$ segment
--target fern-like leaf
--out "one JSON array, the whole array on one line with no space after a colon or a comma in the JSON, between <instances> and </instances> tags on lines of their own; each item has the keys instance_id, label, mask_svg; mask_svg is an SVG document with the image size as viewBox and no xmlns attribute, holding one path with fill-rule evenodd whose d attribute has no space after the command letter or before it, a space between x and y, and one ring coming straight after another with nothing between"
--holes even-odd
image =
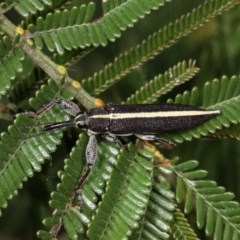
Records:
<instances>
[{"instance_id":1,"label":"fern-like leaf","mask_svg":"<svg viewBox=\"0 0 240 240\"><path fill-rule=\"evenodd\" d=\"M111 1L106 1L102 3L102 6L104 14L105 14L110 11L117 7L121 4L124 4L122 3L129 1L127 0L109 0Z\"/></svg>"},{"instance_id":2,"label":"fern-like leaf","mask_svg":"<svg viewBox=\"0 0 240 240\"><path fill-rule=\"evenodd\" d=\"M144 150L140 150L136 153L136 149L132 144L128 148L121 151L116 167L112 172L106 189L106 193L103 197L102 201L98 207L98 210L94 216L89 228L88 233L90 239L123 239L130 235L131 235L132 229L137 228L139 224L138 222L142 215L143 215L148 201L150 188L152 179L152 171L153 165L151 161L151 153Z\"/></svg>"},{"instance_id":3,"label":"fern-like leaf","mask_svg":"<svg viewBox=\"0 0 240 240\"><path fill-rule=\"evenodd\" d=\"M56 149L56 145L60 143L60 132L51 134L47 133L39 135L35 130L37 121L30 119L23 115L19 115L15 121L14 125L9 127L7 132L1 133L0 151L1 149L0 165L1 163L0 182L1 187L0 194L0 207L7 207L7 200L10 199L17 194L17 189L22 187L22 182L27 180L28 177L32 177L35 171L41 171L41 166L45 160L50 158L50 152L52 152ZM50 99L55 98L59 95L60 91L57 86L53 81L50 81L48 85L43 86L41 90L37 94L37 98L31 100L31 106L36 109L48 102ZM58 118L52 109L43 115L46 122L53 122L57 119L62 120L67 119L67 115L59 112Z\"/></svg>"},{"instance_id":4,"label":"fern-like leaf","mask_svg":"<svg viewBox=\"0 0 240 240\"><path fill-rule=\"evenodd\" d=\"M196 210L196 217L197 227L201 229L201 228L205 227L206 236L214 236L214 239L239 239L240 235L239 218L237 217L240 212L240 208L239 203L233 201L234 196L231 192L226 192L224 188L218 186L215 182L208 180L202 180L207 175L207 171L196 169L198 162L196 161L188 161L171 167L173 175L177 177L176 190L176 199L178 203L184 202L184 211L187 215L195 206Z\"/></svg>"},{"instance_id":5,"label":"fern-like leaf","mask_svg":"<svg viewBox=\"0 0 240 240\"><path fill-rule=\"evenodd\" d=\"M0 95L1 95L5 94L7 89L9 89L10 85L10 80L11 80L15 79L18 72L22 72L23 70L23 65L25 58L25 56L23 52L20 48L13 49L12 46L10 38L6 36L2 36L1 38L0 45L0 54L1 58L0 63L0 80L1 78L0 85Z\"/></svg>"},{"instance_id":6,"label":"fern-like leaf","mask_svg":"<svg viewBox=\"0 0 240 240\"><path fill-rule=\"evenodd\" d=\"M215 134L213 136L217 138L223 139L226 138L231 139L240 140L240 124L234 124L236 125L232 125L228 128L224 128L220 130L217 130Z\"/></svg>"},{"instance_id":7,"label":"fern-like leaf","mask_svg":"<svg viewBox=\"0 0 240 240\"><path fill-rule=\"evenodd\" d=\"M174 239L182 239L191 240L195 240L199 239L196 235L193 230L189 224L187 219L186 219L184 215L180 210L181 209L175 209L174 216L174 222L172 228L172 234Z\"/></svg>"},{"instance_id":8,"label":"fern-like leaf","mask_svg":"<svg viewBox=\"0 0 240 240\"><path fill-rule=\"evenodd\" d=\"M195 67L195 61L190 60L187 64L184 60L184 62L179 63L175 66L171 68L163 74L160 74L143 86L135 93L126 100L126 103L131 104L148 103L152 103L156 101L159 97L167 93L173 89L174 87L184 83L194 76L199 70L199 69Z\"/></svg>"},{"instance_id":9,"label":"fern-like leaf","mask_svg":"<svg viewBox=\"0 0 240 240\"><path fill-rule=\"evenodd\" d=\"M65 164L64 171L60 172L59 175L61 179L61 182L58 186L56 191L51 194L50 204L56 214L45 219L44 224L50 231L42 230L38 231L38 236L43 239L56 237L62 226L67 232L68 236L72 239L76 239L79 237L86 238L86 226L90 223L95 210L97 207L96 203L99 195L103 194L106 185L106 181L108 180L113 169L113 164L115 164L117 160L117 155L119 152L114 143L106 145L103 141L98 146L98 157L81 191L81 203L82 201L81 211L79 211L79 205L80 203L77 194L79 189L78 182L81 178L85 164L85 155L87 140L86 134L81 134L76 146L72 151L70 155L70 159L65 159Z\"/></svg>"},{"instance_id":10,"label":"fern-like leaf","mask_svg":"<svg viewBox=\"0 0 240 240\"><path fill-rule=\"evenodd\" d=\"M36 85L38 78L40 74L37 77L34 71L33 73L34 66L35 67L32 61L29 60L31 59L26 59L23 64L23 71L21 72L22 73L17 75L15 81L14 79L14 84L12 84L10 89L9 89L8 93L11 99L11 100L18 101L19 97L22 96L28 92L32 87Z\"/></svg>"},{"instance_id":11,"label":"fern-like leaf","mask_svg":"<svg viewBox=\"0 0 240 240\"><path fill-rule=\"evenodd\" d=\"M238 124L239 122L240 116L238 107L240 103L240 99L239 95L240 91L240 86L239 81L240 77L233 76L232 78L222 77L220 80L216 79L211 82L206 82L203 88L199 89L195 87L190 92L186 91L182 94L178 94L174 101L169 99L168 103L185 104L195 106L202 106L205 108L209 108L218 109L222 111L221 115L207 122L196 128L182 132L182 133L171 134L171 136L174 140L178 142L182 142L185 140L190 140L193 138L198 138L201 136L206 136L209 134L213 134L218 130L229 127L233 124Z\"/></svg>"},{"instance_id":12,"label":"fern-like leaf","mask_svg":"<svg viewBox=\"0 0 240 240\"><path fill-rule=\"evenodd\" d=\"M133 235L130 239L150 239L148 240L155 239L169 239L171 229L171 225L174 219L173 215L175 207L174 200L174 193L169 190L169 186L166 185L166 182L162 181L162 177L158 172L154 174L157 175L157 179L154 179L152 186L151 193L150 193L148 205L143 219L139 222L141 223L140 228L135 231Z\"/></svg>"},{"instance_id":13,"label":"fern-like leaf","mask_svg":"<svg viewBox=\"0 0 240 240\"><path fill-rule=\"evenodd\" d=\"M96 73L91 77L82 81L82 84L87 91L93 94L97 95L107 89L131 71L151 59L165 49L171 46L181 38L185 36L194 30L200 27L205 23L215 16L223 11L228 9L240 3L238 1L230 0L221 1L219 0L211 0L205 2L205 3L179 19L160 30L149 36L147 40L145 40L140 44L115 58L113 62L109 64L102 70ZM119 21L121 22L121 18L119 17Z\"/></svg>"},{"instance_id":14,"label":"fern-like leaf","mask_svg":"<svg viewBox=\"0 0 240 240\"><path fill-rule=\"evenodd\" d=\"M151 186L153 166L152 161L152 152L132 145L125 149L121 152L118 159L116 157L119 152L113 145L106 147L105 143L101 143L97 160L82 190L82 205L80 210L76 207L79 203L77 197L74 193L83 170L85 159L85 149L87 142L87 138L85 134L81 134L76 146L71 153L71 159L65 160L65 169L60 175L62 182L58 185L57 190L52 194L52 198L50 204L54 209L54 215L44 220L44 223L51 231L42 230L38 232L38 236L43 239L56 237L62 225L71 239L78 239L78 237L86 238L86 231L90 239L115 239L114 235L121 236L125 236L130 235L132 229L138 227L138 222L145 212L148 203ZM164 209L169 208L170 204L164 205L168 202L161 197L168 195L166 190L162 190L156 183L156 188L152 196L152 205L156 204L155 202ZM102 201L97 207L98 195L102 195ZM145 221L149 226L152 217ZM115 168L112 164L116 164ZM106 186L108 178L109 181Z\"/></svg>"},{"instance_id":15,"label":"fern-like leaf","mask_svg":"<svg viewBox=\"0 0 240 240\"><path fill-rule=\"evenodd\" d=\"M96 203L97 203L98 196L103 194L105 190L106 184L109 179L112 172L117 161L117 157L119 153L119 148L116 144L103 141L100 141L98 145L98 156L90 173L82 189L83 195L82 202L83 200L83 212L87 218L91 219L93 214L97 207Z\"/></svg>"},{"instance_id":16,"label":"fern-like leaf","mask_svg":"<svg viewBox=\"0 0 240 240\"><path fill-rule=\"evenodd\" d=\"M27 17L30 15L36 14L38 11L42 11L48 7L52 6L53 3L52 0L20 0L18 1L12 1L14 4L14 9L22 16L26 18Z\"/></svg>"},{"instance_id":17,"label":"fern-like leaf","mask_svg":"<svg viewBox=\"0 0 240 240\"><path fill-rule=\"evenodd\" d=\"M164 0L149 0L147 5L144 1L134 0L129 0L115 8L106 14L99 20L93 23L88 23L93 15L95 10L95 4L91 1L87 6L83 5L79 8L74 8L71 10L66 10L62 12L59 11L54 14L50 14L44 19L39 17L35 30L32 25L30 30L31 30L35 43L38 48L42 48L44 42L50 51L56 51L60 54L64 54L64 49L70 50L70 49L79 47L83 48L90 45L97 46L101 45L105 46L108 41L115 41L115 39L121 36L121 31L125 30L127 27L131 27L137 20L143 17L153 9L156 9L164 3ZM78 21L83 20L85 21Z\"/></svg>"},{"instance_id":18,"label":"fern-like leaf","mask_svg":"<svg viewBox=\"0 0 240 240\"><path fill-rule=\"evenodd\" d=\"M75 49L82 46L84 40L83 35L80 37L78 33L78 28L83 24L89 22L92 18L95 11L95 4L91 2L87 5L82 5L79 7L74 7L69 10L66 9L62 11L57 11L54 13L49 13L46 18L40 17L37 20L36 26L30 25L29 28L33 35L36 46L40 49L44 46L43 42L51 52L56 50L63 55L64 52L64 48L68 50Z\"/></svg>"},{"instance_id":19,"label":"fern-like leaf","mask_svg":"<svg viewBox=\"0 0 240 240\"><path fill-rule=\"evenodd\" d=\"M59 172L59 176L61 179L61 183L57 185L57 190L51 194L50 206L54 209L55 214L52 216L44 220L44 225L52 230L48 232L42 230L38 232L39 238L45 239L46 234L50 237L56 237L61 225L63 225L68 234L71 239L77 239L78 234L83 231L83 224L81 220L86 224L87 220L85 216L80 213L77 209L79 204L74 197L77 185L80 178L83 173L84 168L85 164L85 150L88 140L86 134L81 134L76 146L72 151L70 155L72 159L65 159L65 169L63 172Z\"/></svg>"}]
</instances>

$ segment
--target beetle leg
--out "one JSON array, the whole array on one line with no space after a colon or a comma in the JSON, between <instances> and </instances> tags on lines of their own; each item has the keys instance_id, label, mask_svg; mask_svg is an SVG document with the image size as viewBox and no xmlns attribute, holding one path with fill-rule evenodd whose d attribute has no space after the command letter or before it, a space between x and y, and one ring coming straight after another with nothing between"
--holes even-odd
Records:
<instances>
[{"instance_id":1,"label":"beetle leg","mask_svg":"<svg viewBox=\"0 0 240 240\"><path fill-rule=\"evenodd\" d=\"M154 135L149 135L139 134L135 134L136 137L142 140L149 141L156 141L156 136Z\"/></svg>"},{"instance_id":2,"label":"beetle leg","mask_svg":"<svg viewBox=\"0 0 240 240\"><path fill-rule=\"evenodd\" d=\"M115 135L110 133L107 133L103 135L106 140L117 143L119 146L120 147L122 148L124 146L120 138Z\"/></svg>"},{"instance_id":3,"label":"beetle leg","mask_svg":"<svg viewBox=\"0 0 240 240\"><path fill-rule=\"evenodd\" d=\"M89 140L86 149L86 159L88 168L87 169L83 174L79 180L77 186L76 192L80 207L83 203L83 193L82 188L88 176L95 161L97 156L97 143L96 136L90 132L88 132L89 138Z\"/></svg>"},{"instance_id":4,"label":"beetle leg","mask_svg":"<svg viewBox=\"0 0 240 240\"><path fill-rule=\"evenodd\" d=\"M23 114L29 117L33 117L32 118L36 117L40 115L46 111L50 109L57 104L59 104L66 113L72 116L76 116L80 111L79 107L73 102L71 100L65 99L53 99L53 100L43 106L37 110L36 111L32 111L24 112Z\"/></svg>"},{"instance_id":5,"label":"beetle leg","mask_svg":"<svg viewBox=\"0 0 240 240\"><path fill-rule=\"evenodd\" d=\"M165 148L170 150L174 148L176 145L175 143L169 140L162 138L156 137L155 141L156 141L160 148Z\"/></svg>"},{"instance_id":6,"label":"beetle leg","mask_svg":"<svg viewBox=\"0 0 240 240\"><path fill-rule=\"evenodd\" d=\"M86 157L87 163L89 168L91 168L95 161L97 156L97 143L96 136L94 134L90 134L89 136L89 140L86 148Z\"/></svg>"},{"instance_id":7,"label":"beetle leg","mask_svg":"<svg viewBox=\"0 0 240 240\"><path fill-rule=\"evenodd\" d=\"M67 113L72 116L75 116L80 113L80 110L77 104L76 105L73 101L65 99L60 99L60 104L63 110Z\"/></svg>"},{"instance_id":8,"label":"beetle leg","mask_svg":"<svg viewBox=\"0 0 240 240\"><path fill-rule=\"evenodd\" d=\"M147 135L139 134L135 134L136 137L142 140L149 141L153 141L157 142L160 147L164 148L171 149L176 146L175 145L173 142L172 142L166 139L160 138L158 136L154 135Z\"/></svg>"}]
</instances>

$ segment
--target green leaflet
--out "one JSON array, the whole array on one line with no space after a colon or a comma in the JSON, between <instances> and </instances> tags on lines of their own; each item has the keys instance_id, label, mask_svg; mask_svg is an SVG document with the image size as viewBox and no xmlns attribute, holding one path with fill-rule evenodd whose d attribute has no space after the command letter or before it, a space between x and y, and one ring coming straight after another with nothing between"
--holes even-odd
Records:
<instances>
[{"instance_id":1,"label":"green leaflet","mask_svg":"<svg viewBox=\"0 0 240 240\"><path fill-rule=\"evenodd\" d=\"M86 236L86 227L91 221L92 216L97 207L96 204L98 195L103 194L106 183L106 175L109 178L114 162L118 153L115 144L111 144L107 145L101 142L98 147L98 157L82 189L82 201L83 205L79 206L80 202L79 202L77 190L79 190L78 182L86 169L85 154L88 138L85 134L81 134L75 146L70 154L70 158L65 160L65 169L59 174L61 181L56 190L51 195L50 206L58 213L44 220L44 225L51 229L55 226L63 224L63 225L71 239L77 239L78 236ZM39 238L45 239L45 235L50 236L54 234L41 229L38 233ZM109 162L105 160L109 158Z\"/></svg>"},{"instance_id":2,"label":"green leaflet","mask_svg":"<svg viewBox=\"0 0 240 240\"><path fill-rule=\"evenodd\" d=\"M217 186L215 182L209 180L205 180L201 170L196 169L197 165L197 161L190 161L182 163L175 166L171 166L172 173L177 179L176 192L176 196L178 203L184 203L185 207L184 211L186 214L193 210L193 205L196 209L196 217L197 225L200 229L204 227L207 235L210 236L214 236L215 239L225 239L226 235L230 239L234 239L234 236L239 238L240 234L240 230L236 221L236 217L240 212L240 208L239 203L233 201L234 196L231 192L226 192L224 188Z\"/></svg>"},{"instance_id":3,"label":"green leaflet","mask_svg":"<svg viewBox=\"0 0 240 240\"><path fill-rule=\"evenodd\" d=\"M150 187L152 179L152 169L151 156L149 153L142 151L136 152L136 148L132 145L129 145L128 150L122 150L117 163L110 176L110 179L107 185L106 192L103 197L103 199L98 208L89 227L88 235L90 239L115 239L120 237L123 238L131 234L133 228L137 228L139 225L138 221L144 213L149 196Z\"/></svg>"},{"instance_id":4,"label":"green leaflet","mask_svg":"<svg viewBox=\"0 0 240 240\"><path fill-rule=\"evenodd\" d=\"M111 1L106 1L102 3L102 7L105 14L106 13L112 10L122 4L128 1L129 0L115 0Z\"/></svg>"},{"instance_id":5,"label":"green leaflet","mask_svg":"<svg viewBox=\"0 0 240 240\"><path fill-rule=\"evenodd\" d=\"M185 218L184 213L183 215L179 209L176 209L174 215L174 223L172 227L172 234L175 240L176 239L185 239L194 240L198 239L196 235L189 224L187 219Z\"/></svg>"},{"instance_id":6,"label":"green leaflet","mask_svg":"<svg viewBox=\"0 0 240 240\"><path fill-rule=\"evenodd\" d=\"M38 18L36 26L31 25L29 29L33 32L34 41L40 50L43 46L43 42L50 51L56 51L60 54L63 54L65 50L71 50L74 48L84 48L92 45L96 47L99 46L105 46L108 41L115 41L115 39L121 36L121 31L126 29L127 27L131 27L138 19L143 17L153 9L156 9L165 2L162 0L149 0L147 5L144 1L129 0L124 3L119 5L104 15L98 22L88 23L92 18L95 11L95 5L92 1L87 5L82 5L78 8L73 8L70 10L58 11L53 14L48 14L45 19L41 18ZM67 35L66 33L67 28Z\"/></svg>"},{"instance_id":7,"label":"green leaflet","mask_svg":"<svg viewBox=\"0 0 240 240\"><path fill-rule=\"evenodd\" d=\"M23 51L19 48L11 49L14 47L13 46L9 37L3 35L1 36L0 34L0 54L1 58L0 71L0 80L1 78L0 85L0 95L1 95L5 94L8 89L9 89L11 85L11 81L15 79L19 74L19 73L24 74L25 72L26 64L25 66L23 65L27 63L28 59L25 58L25 55Z\"/></svg>"},{"instance_id":8,"label":"green leaflet","mask_svg":"<svg viewBox=\"0 0 240 240\"><path fill-rule=\"evenodd\" d=\"M195 9L194 9L189 13L176 20L175 22L168 25L149 36L148 38L143 40L140 44L121 54L114 59L112 63L110 63L98 72L95 72L94 75L82 81L83 87L92 94L97 95L101 93L113 85L117 82L123 77L133 70L137 68L147 61L148 61L161 52L165 49L171 46L175 43L181 38L182 38L197 28L201 27L203 23L205 23L218 14L222 11L230 8L237 4L237 1L222 1L210 0L212 1L207 1L202 5ZM120 17L116 21L121 23L122 19ZM121 8L116 8L116 13L118 9ZM141 3L145 3L142 0ZM107 31L106 27L104 31Z\"/></svg>"},{"instance_id":9,"label":"green leaflet","mask_svg":"<svg viewBox=\"0 0 240 240\"><path fill-rule=\"evenodd\" d=\"M151 103L155 102L158 98L165 94L169 92L175 87L181 84L182 84L192 78L199 70L199 69L195 67L195 62L190 60L187 64L184 60L184 62L179 63L175 66L174 66L162 74L156 76L132 95L128 98L127 97L126 103L131 104L147 103Z\"/></svg>"},{"instance_id":10,"label":"green leaflet","mask_svg":"<svg viewBox=\"0 0 240 240\"><path fill-rule=\"evenodd\" d=\"M21 15L26 18L27 17L30 15L36 14L38 11L42 11L46 8L50 6L52 6L52 0L22 0L24 1L19 1L15 4L14 5L15 10ZM14 2L16 1L11 1Z\"/></svg>"},{"instance_id":11,"label":"green leaflet","mask_svg":"<svg viewBox=\"0 0 240 240\"><path fill-rule=\"evenodd\" d=\"M174 200L174 194L169 188L163 180L163 175L154 169L156 177L153 182L151 192L149 198L149 200L145 214L141 220L140 225L138 229L134 230L133 234L130 239L169 239L170 233L171 225L174 219L173 215L175 207Z\"/></svg>"},{"instance_id":12,"label":"green leaflet","mask_svg":"<svg viewBox=\"0 0 240 240\"><path fill-rule=\"evenodd\" d=\"M50 158L50 153L54 151L60 142L61 132L43 133L41 129L41 124L39 129L36 124L38 124L36 120L30 119L23 115L18 115L15 121L15 124L9 127L7 132L1 134L1 140L0 144L1 156L0 163L1 161L0 183L2 187L0 193L0 207L6 207L8 198L9 200L17 193L17 189L22 187L22 182L33 176L35 171L41 171L41 166L45 160ZM35 109L59 95L60 91L57 86L53 81L49 81L48 85L43 86L41 90L37 93L37 98L31 100L31 104ZM64 120L67 116L62 113L55 114L57 113L50 109L44 116L45 121L50 122L55 121L55 119Z\"/></svg>"},{"instance_id":13,"label":"green leaflet","mask_svg":"<svg viewBox=\"0 0 240 240\"><path fill-rule=\"evenodd\" d=\"M86 221L88 221L85 216L78 211L78 203L75 198L74 195L79 180L84 171L85 161L85 150L88 140L87 136L85 134L81 134L75 148L72 151L70 155L71 158L65 160L65 171L59 173L60 179L61 177L61 182L58 186L56 191L51 194L50 206L53 208L56 214L44 220L44 224L49 228L53 228L55 226L63 224L63 225L71 239L77 239L78 233L83 231L83 224L86 224ZM39 238L45 239L45 231L42 230L37 233ZM54 232L49 232L49 235L54 235Z\"/></svg>"},{"instance_id":14,"label":"green leaflet","mask_svg":"<svg viewBox=\"0 0 240 240\"><path fill-rule=\"evenodd\" d=\"M85 159L86 135L81 134L76 146L71 153L71 159L66 160L65 171L61 173L61 184L59 184L56 192L52 193L51 205L57 213L53 216L44 220L44 224L53 230L55 225L63 224L71 239L77 239L77 236L86 237L82 229L87 227L88 236L92 239L100 238L107 239L120 234L123 236L130 233L131 229L139 227L139 220L145 211L149 212L149 216L145 216L141 228L141 235L147 235L149 226L162 228L161 232L156 233L156 237L164 231L169 231L169 227L163 225L166 221L170 222L173 217L165 215L161 222L156 220L163 211L170 211L168 215L174 208L173 204L168 201L173 198L173 194L171 193L157 182L154 185L154 191L149 195L151 188L152 174L153 166L151 161L152 153L143 149L139 149L136 153L136 146L130 145L128 149L121 151L117 161L116 157L119 151L111 146L107 146L100 144L98 159L91 172L83 188L83 203L79 211L77 206L79 203L71 197L82 173L83 161ZM44 239L48 233L42 230L38 232L38 236ZM157 206L163 209L152 214L151 210L153 206ZM97 207L97 198L100 193L103 197L102 202ZM110 226L102 227L109 222ZM111 165L116 161L116 167ZM109 183L105 183L109 177ZM112 201L113 194L115 201Z\"/></svg>"}]
</instances>

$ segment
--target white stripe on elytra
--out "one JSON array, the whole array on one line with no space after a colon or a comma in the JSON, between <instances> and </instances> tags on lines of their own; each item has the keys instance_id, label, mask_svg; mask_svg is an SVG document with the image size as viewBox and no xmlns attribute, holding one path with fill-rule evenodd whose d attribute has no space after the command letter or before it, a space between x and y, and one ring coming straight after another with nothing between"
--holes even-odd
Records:
<instances>
[{"instance_id":1,"label":"white stripe on elytra","mask_svg":"<svg viewBox=\"0 0 240 240\"><path fill-rule=\"evenodd\" d=\"M112 113L104 115L98 114L100 115L94 115L88 118L94 118L103 119L107 118L112 119L122 119L141 118L155 118L178 117L183 117L200 116L216 114L220 114L220 112L219 110L207 111L195 110L191 110L193 111L167 111L149 112L145 112L125 113Z\"/></svg>"}]
</instances>

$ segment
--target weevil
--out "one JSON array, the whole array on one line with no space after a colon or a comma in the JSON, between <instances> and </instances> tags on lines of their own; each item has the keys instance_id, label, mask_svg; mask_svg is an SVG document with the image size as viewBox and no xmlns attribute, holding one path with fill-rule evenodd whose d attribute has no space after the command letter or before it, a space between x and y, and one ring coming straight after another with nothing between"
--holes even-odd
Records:
<instances>
[{"instance_id":1,"label":"weevil","mask_svg":"<svg viewBox=\"0 0 240 240\"><path fill-rule=\"evenodd\" d=\"M42 127L44 131L49 131L58 129L63 127L74 126L86 131L89 136L89 139L86 150L86 158L88 166L91 167L96 159L97 153L97 146L96 135L100 134L108 140L116 142L121 146L121 138L133 135L140 139L150 141L164 141L159 137L160 133L181 131L193 128L221 114L220 110L208 110L196 107L186 105L168 104L138 104L132 105L108 104L101 108L92 108L82 113L77 105L72 101L65 99L55 99L34 112L25 112L25 115L32 117L36 117L52 107L56 104L59 104L66 113L74 117L73 119L65 121L46 124Z\"/></svg>"}]
</instances>

